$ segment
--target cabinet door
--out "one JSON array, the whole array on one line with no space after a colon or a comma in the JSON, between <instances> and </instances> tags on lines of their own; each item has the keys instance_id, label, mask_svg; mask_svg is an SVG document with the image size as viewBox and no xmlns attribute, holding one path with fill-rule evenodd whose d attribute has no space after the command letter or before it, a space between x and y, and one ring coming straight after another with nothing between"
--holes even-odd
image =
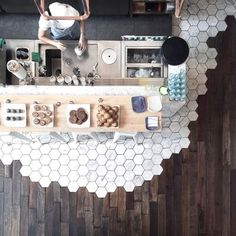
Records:
<instances>
[{"instance_id":1,"label":"cabinet door","mask_svg":"<svg viewBox=\"0 0 236 236\"><path fill-rule=\"evenodd\" d=\"M128 15L129 9L129 0L90 0L90 4L91 14L94 15Z\"/></svg>"},{"instance_id":2,"label":"cabinet door","mask_svg":"<svg viewBox=\"0 0 236 236\"><path fill-rule=\"evenodd\" d=\"M2 9L8 13L36 13L38 12L33 0L1 0L0 5Z\"/></svg>"}]
</instances>

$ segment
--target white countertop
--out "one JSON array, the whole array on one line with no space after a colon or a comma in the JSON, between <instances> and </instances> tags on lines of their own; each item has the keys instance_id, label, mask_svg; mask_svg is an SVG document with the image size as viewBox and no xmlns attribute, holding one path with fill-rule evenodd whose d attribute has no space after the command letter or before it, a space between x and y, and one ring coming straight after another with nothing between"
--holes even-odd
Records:
<instances>
[{"instance_id":1,"label":"white countertop","mask_svg":"<svg viewBox=\"0 0 236 236\"><path fill-rule=\"evenodd\" d=\"M159 94L158 87L142 86L47 86L25 85L18 85L20 86L13 85L9 85L5 87L0 87L0 94L24 94L41 95L45 94L50 95L79 95L83 96L88 95L103 96L114 95L140 95L144 96L155 95Z\"/></svg>"}]
</instances>

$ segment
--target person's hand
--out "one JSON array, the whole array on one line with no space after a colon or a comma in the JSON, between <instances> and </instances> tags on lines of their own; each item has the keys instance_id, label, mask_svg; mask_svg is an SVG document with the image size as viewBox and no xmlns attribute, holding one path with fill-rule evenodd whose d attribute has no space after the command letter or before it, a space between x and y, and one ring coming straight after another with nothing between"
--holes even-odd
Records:
<instances>
[{"instance_id":1,"label":"person's hand","mask_svg":"<svg viewBox=\"0 0 236 236\"><path fill-rule=\"evenodd\" d=\"M89 18L90 14L90 12L85 12L84 14L80 16L80 20L85 20Z\"/></svg>"},{"instance_id":2,"label":"person's hand","mask_svg":"<svg viewBox=\"0 0 236 236\"><path fill-rule=\"evenodd\" d=\"M54 43L54 47L55 46L62 51L64 51L66 48L66 46L62 43L58 41L55 41Z\"/></svg>"},{"instance_id":3,"label":"person's hand","mask_svg":"<svg viewBox=\"0 0 236 236\"><path fill-rule=\"evenodd\" d=\"M85 51L87 47L87 43L85 38L84 35L81 35L79 40L78 47L83 51Z\"/></svg>"}]
</instances>

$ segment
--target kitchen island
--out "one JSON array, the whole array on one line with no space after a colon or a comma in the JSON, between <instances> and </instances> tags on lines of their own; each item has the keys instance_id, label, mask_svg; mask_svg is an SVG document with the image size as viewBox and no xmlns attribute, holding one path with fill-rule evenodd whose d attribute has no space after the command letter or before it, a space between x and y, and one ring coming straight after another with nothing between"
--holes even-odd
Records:
<instances>
[{"instance_id":1,"label":"kitchen island","mask_svg":"<svg viewBox=\"0 0 236 236\"><path fill-rule=\"evenodd\" d=\"M98 103L98 98L109 98L108 103L121 106L121 112L120 116L121 122L118 129L121 131L147 131L145 124L145 117L154 115L147 112L137 115L143 120L137 120L137 125L133 124L130 127L126 121L136 118L132 109L130 100L132 96L160 96L162 105L161 113L156 114L159 118L159 127L169 127L170 119L185 104L185 100L178 101L170 100L168 95L162 96L159 92L160 86L166 86L168 74L167 67L162 61L160 54L160 49L164 39L163 37L157 37L153 40L143 41L88 41L88 51L84 58L76 57L74 50L75 42L71 41L67 41L67 50L61 53L60 51L50 45L42 44L37 40L6 40L8 53L8 58L18 60L27 70L29 76L20 84L16 76L8 72L6 80L12 83L0 88L1 102L3 105L6 99L14 100L18 103L23 103L29 105L36 101L40 103L55 104L59 101L62 105L54 109L58 113L55 117L55 126L48 128L33 128L27 124L27 131L47 131L52 130L65 132L70 130L66 125L65 113L66 105L71 102L75 103L91 104L91 127L83 130L87 132L98 131L96 132L117 131L117 128L108 129L103 127L97 128L95 124L96 119L95 108ZM42 62L32 62L34 52L39 53ZM16 58L23 51L28 53L28 58L21 60ZM67 83L65 77L73 78L76 77L76 84L73 80ZM96 77L92 82L88 75L89 73ZM58 81L58 76L64 77L62 83ZM46 65L46 70L44 74L41 70ZM73 69L79 69L79 76ZM61 70L62 75L55 75ZM81 84L82 78L87 79ZM111 57L113 61L109 61ZM97 64L97 68L93 67Z\"/></svg>"}]
</instances>

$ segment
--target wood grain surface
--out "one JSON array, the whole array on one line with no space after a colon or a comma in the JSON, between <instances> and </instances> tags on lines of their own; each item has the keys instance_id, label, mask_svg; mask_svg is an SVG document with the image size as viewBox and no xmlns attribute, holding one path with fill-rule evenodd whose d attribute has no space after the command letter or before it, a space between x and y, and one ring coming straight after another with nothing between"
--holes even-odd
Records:
<instances>
[{"instance_id":1,"label":"wood grain surface","mask_svg":"<svg viewBox=\"0 0 236 236\"><path fill-rule=\"evenodd\" d=\"M147 131L145 124L145 118L148 116L159 116L159 131L161 127L161 112L153 113L146 111L142 113L137 113L132 110L131 100L131 96L105 96L101 97L93 96L80 96L82 97L74 96L40 95L5 95L0 97L0 102L3 103L8 99L10 99L12 103L25 103L27 108L27 126L23 128L17 128L18 131L30 132L37 131L43 132L44 131L52 131L67 132L71 131L82 132L112 132L116 131L131 132L136 132ZM91 104L91 115L90 119L91 123L90 128L74 128L68 127L67 115L68 111L67 106L71 101L77 104ZM30 105L35 101L41 104L54 104L54 127L33 127L30 123ZM120 105L120 116L119 127L115 128L97 127L96 122L97 107L99 104L110 105ZM0 127L0 131L9 131L16 130L13 128L7 128L2 125ZM57 101L61 103L61 106L57 107L56 105ZM103 99L102 103L98 102L99 98Z\"/></svg>"}]
</instances>

